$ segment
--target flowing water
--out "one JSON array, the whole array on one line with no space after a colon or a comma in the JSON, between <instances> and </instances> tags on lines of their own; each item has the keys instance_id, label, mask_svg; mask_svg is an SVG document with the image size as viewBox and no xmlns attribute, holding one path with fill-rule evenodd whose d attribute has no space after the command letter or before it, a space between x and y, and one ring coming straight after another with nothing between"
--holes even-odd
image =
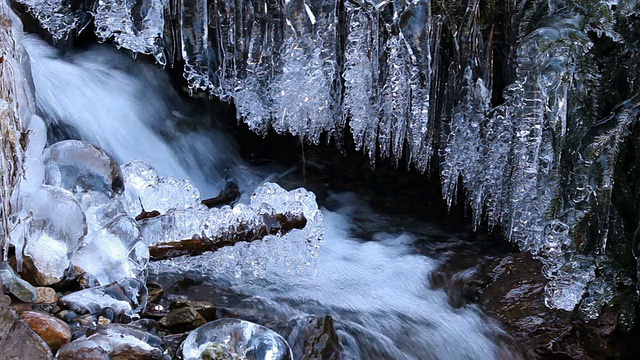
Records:
<instances>
[{"instance_id":1,"label":"flowing water","mask_svg":"<svg viewBox=\"0 0 640 360\"><path fill-rule=\"evenodd\" d=\"M429 276L444 260L421 254L415 249L420 246L454 247L458 235L444 232L433 224L413 222L410 230L397 230L399 223L409 221L383 215L368 209L366 201L356 194L333 194L324 212L326 232L316 268L303 275L291 275L281 269L269 269L263 278L238 277L208 273L205 264L194 263L193 268L199 268L199 281L208 286L223 286L227 291L250 300L256 319L283 321L314 315L330 315L335 319L345 359L497 359L502 351L495 340L503 332L474 306L452 308L444 291L431 289ZM185 120L198 122L199 111L186 105L173 90L168 78L160 69L134 61L128 56L108 47L97 46L85 52L62 53L32 36L25 43L30 54L38 109L50 127L63 137L77 137L103 147L121 163L136 159L146 160L162 174L191 179L204 193L215 194L228 175L239 178L241 188L247 194L258 182L266 180L266 174L248 168L235 154L231 142L211 130L197 132L181 130L177 124ZM237 297L221 296L214 301L220 307L243 308ZM357 227L371 235L364 239L354 235ZM189 270L183 267L177 262L175 269ZM216 295L209 293L209 301Z\"/></svg>"}]
</instances>

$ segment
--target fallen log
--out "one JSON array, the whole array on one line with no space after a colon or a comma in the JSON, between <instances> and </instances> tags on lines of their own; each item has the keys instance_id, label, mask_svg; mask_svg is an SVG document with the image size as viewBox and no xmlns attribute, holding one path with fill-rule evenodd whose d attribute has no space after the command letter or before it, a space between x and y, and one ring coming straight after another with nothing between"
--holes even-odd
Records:
<instances>
[{"instance_id":1,"label":"fallen log","mask_svg":"<svg viewBox=\"0 0 640 360\"><path fill-rule=\"evenodd\" d=\"M214 251L227 246L232 246L239 242L250 242L262 239L268 235L282 235L287 233L294 229L301 229L306 226L307 220L303 214L292 214L287 212L283 214L263 214L261 218L262 223L256 226L250 226L246 224L242 224L234 229L229 231L224 231L215 237L209 238L203 238L199 236L192 237L194 238L160 243L149 247L150 259L153 261L172 258L185 255L194 256L200 255L208 251Z\"/></svg>"}]
</instances>

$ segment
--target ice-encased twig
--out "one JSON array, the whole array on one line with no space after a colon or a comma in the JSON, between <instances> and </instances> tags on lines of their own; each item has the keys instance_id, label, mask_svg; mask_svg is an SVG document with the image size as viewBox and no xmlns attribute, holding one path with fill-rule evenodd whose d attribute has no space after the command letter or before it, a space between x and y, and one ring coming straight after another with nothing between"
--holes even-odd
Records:
<instances>
[{"instance_id":1,"label":"ice-encased twig","mask_svg":"<svg viewBox=\"0 0 640 360\"><path fill-rule=\"evenodd\" d=\"M196 256L208 251L215 251L227 246L232 246L239 242L250 242L263 239L266 235L283 235L294 229L303 229L306 225L307 221L303 214L294 214L286 213L284 214L263 214L257 217L257 222L248 223L244 222L240 222L237 227L232 227L229 229L224 229L217 233L212 234L205 238L198 236L188 239L180 239L175 241L163 242L150 246L149 251L152 260L158 260L171 258L185 255Z\"/></svg>"}]
</instances>

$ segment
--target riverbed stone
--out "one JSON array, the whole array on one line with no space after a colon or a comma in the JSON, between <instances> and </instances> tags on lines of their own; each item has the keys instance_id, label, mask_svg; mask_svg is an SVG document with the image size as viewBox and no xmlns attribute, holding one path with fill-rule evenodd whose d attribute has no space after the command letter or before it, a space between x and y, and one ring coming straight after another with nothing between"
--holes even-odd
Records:
<instances>
[{"instance_id":1,"label":"riverbed stone","mask_svg":"<svg viewBox=\"0 0 640 360\"><path fill-rule=\"evenodd\" d=\"M58 349L71 341L72 334L69 325L63 321L51 315L45 313L34 311L26 311L21 314L20 317L27 322L30 328L42 338L53 351Z\"/></svg>"},{"instance_id":2,"label":"riverbed stone","mask_svg":"<svg viewBox=\"0 0 640 360\"><path fill-rule=\"evenodd\" d=\"M162 327L170 329L175 332L181 332L194 329L206 323L205 319L193 306L182 304L178 307L172 306L168 314L159 321L159 323Z\"/></svg>"},{"instance_id":3,"label":"riverbed stone","mask_svg":"<svg viewBox=\"0 0 640 360\"><path fill-rule=\"evenodd\" d=\"M49 360L54 358L51 350L44 340L33 331L25 321L21 319L13 310L6 307L0 307L0 360L16 360L20 359L39 360Z\"/></svg>"},{"instance_id":4,"label":"riverbed stone","mask_svg":"<svg viewBox=\"0 0 640 360\"><path fill-rule=\"evenodd\" d=\"M55 303L58 299L57 293L56 292L53 288L49 287L36 287L36 289L38 296L36 303L44 304Z\"/></svg>"},{"instance_id":5,"label":"riverbed stone","mask_svg":"<svg viewBox=\"0 0 640 360\"><path fill-rule=\"evenodd\" d=\"M36 288L20 277L7 262L0 262L0 280L5 291L9 293L22 302L31 303L37 301L38 295Z\"/></svg>"},{"instance_id":6,"label":"riverbed stone","mask_svg":"<svg viewBox=\"0 0 640 360\"><path fill-rule=\"evenodd\" d=\"M322 317L315 317L308 320L304 344L304 350L302 360L338 360L340 357L340 343L335 329L334 322L331 316L326 316Z\"/></svg>"}]
</instances>

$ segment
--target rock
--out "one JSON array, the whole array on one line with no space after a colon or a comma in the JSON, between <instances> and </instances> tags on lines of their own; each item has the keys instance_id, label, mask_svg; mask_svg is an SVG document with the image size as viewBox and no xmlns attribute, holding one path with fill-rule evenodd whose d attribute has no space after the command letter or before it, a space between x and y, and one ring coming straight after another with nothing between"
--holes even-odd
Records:
<instances>
[{"instance_id":1,"label":"rock","mask_svg":"<svg viewBox=\"0 0 640 360\"><path fill-rule=\"evenodd\" d=\"M216 317L217 310L216 306L211 303L204 301L192 301L181 298L177 298L171 302L170 306L170 310L178 309L180 308L189 306L196 310L200 315L208 321L213 321Z\"/></svg>"},{"instance_id":2,"label":"rock","mask_svg":"<svg viewBox=\"0 0 640 360\"><path fill-rule=\"evenodd\" d=\"M543 358L600 359L635 357L638 349L637 341L629 341L629 338L638 337L638 332L622 336L619 327L619 309L604 307L599 318L585 323L577 313L551 309L544 305L544 286L547 281L543 276L541 270L542 264L527 253L519 253L511 255L496 257L485 266L486 272L491 279L481 291L479 301L484 311L501 322L505 330L528 349Z\"/></svg>"},{"instance_id":3,"label":"rock","mask_svg":"<svg viewBox=\"0 0 640 360\"><path fill-rule=\"evenodd\" d=\"M312 317L300 320L296 327L294 332L290 337L290 341L294 350L296 357L302 360L338 360L340 357L340 342L334 326L334 322L331 316L326 316L322 317Z\"/></svg>"},{"instance_id":4,"label":"rock","mask_svg":"<svg viewBox=\"0 0 640 360\"><path fill-rule=\"evenodd\" d=\"M164 346L167 352L167 354L173 358L176 358L176 354L179 347L189 334L187 333L181 333L179 334L175 334L167 335L162 337Z\"/></svg>"},{"instance_id":5,"label":"rock","mask_svg":"<svg viewBox=\"0 0 640 360\"><path fill-rule=\"evenodd\" d=\"M20 317L27 322L30 328L42 338L52 350L56 350L70 342L72 335L70 327L63 321L51 315L44 313L33 311L26 311L21 314Z\"/></svg>"},{"instance_id":6,"label":"rock","mask_svg":"<svg viewBox=\"0 0 640 360\"><path fill-rule=\"evenodd\" d=\"M53 359L53 354L42 338L32 331L28 324L18 317L14 311L5 307L0 307L0 360L14 360L23 359L36 360Z\"/></svg>"},{"instance_id":7,"label":"rock","mask_svg":"<svg viewBox=\"0 0 640 360\"><path fill-rule=\"evenodd\" d=\"M54 303L58 300L58 297L56 292L53 288L47 287L36 287L37 295L38 293L38 298L36 302L37 303L45 304Z\"/></svg>"},{"instance_id":8,"label":"rock","mask_svg":"<svg viewBox=\"0 0 640 360\"><path fill-rule=\"evenodd\" d=\"M168 314L159 321L159 324L163 327L170 329L175 332L181 332L194 329L206 323L207 322L193 306L181 303L179 306L172 305Z\"/></svg>"},{"instance_id":9,"label":"rock","mask_svg":"<svg viewBox=\"0 0 640 360\"><path fill-rule=\"evenodd\" d=\"M4 290L12 295L17 299L23 302L30 303L37 301L38 297L38 293L35 287L22 279L20 277L6 262L0 262L0 279Z\"/></svg>"},{"instance_id":10,"label":"rock","mask_svg":"<svg viewBox=\"0 0 640 360\"><path fill-rule=\"evenodd\" d=\"M149 303L158 303L164 294L164 290L160 284L153 282L147 282L147 287L149 295L148 300Z\"/></svg>"},{"instance_id":11,"label":"rock","mask_svg":"<svg viewBox=\"0 0 640 360\"><path fill-rule=\"evenodd\" d=\"M11 298L7 295L3 295L5 294L1 295L0 296L0 308L3 307L8 307L11 303Z\"/></svg>"}]
</instances>

